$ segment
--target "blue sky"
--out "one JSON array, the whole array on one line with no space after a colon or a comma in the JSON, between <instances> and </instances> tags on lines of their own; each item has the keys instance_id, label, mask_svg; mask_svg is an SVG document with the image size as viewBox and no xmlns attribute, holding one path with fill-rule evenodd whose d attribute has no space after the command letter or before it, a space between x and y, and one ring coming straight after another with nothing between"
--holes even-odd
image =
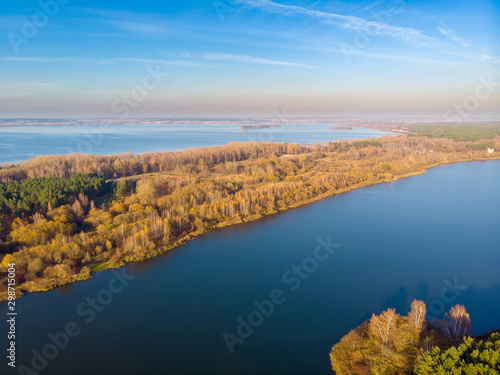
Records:
<instances>
[{"instance_id":1,"label":"blue sky","mask_svg":"<svg viewBox=\"0 0 500 375\"><path fill-rule=\"evenodd\" d=\"M449 111L458 111L457 106L466 106L462 118L500 117L500 1L487 0L469 1L339 1L265 0L127 1L113 2L66 0L4 1L0 15L0 117L154 117L272 117L273 113L286 107L290 116L429 117L441 118ZM152 69L161 72L161 77L145 89L144 82ZM136 99L126 101L133 91Z\"/></svg>"}]
</instances>

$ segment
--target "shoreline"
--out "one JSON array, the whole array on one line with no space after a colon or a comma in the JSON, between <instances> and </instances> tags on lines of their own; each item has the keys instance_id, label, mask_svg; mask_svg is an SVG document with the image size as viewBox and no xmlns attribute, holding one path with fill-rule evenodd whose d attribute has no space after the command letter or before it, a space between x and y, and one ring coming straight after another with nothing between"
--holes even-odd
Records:
<instances>
[{"instance_id":1,"label":"shoreline","mask_svg":"<svg viewBox=\"0 0 500 375\"><path fill-rule=\"evenodd\" d=\"M62 286L72 284L81 281L85 281L91 279L93 274L106 270L114 269L118 269L132 262L138 263L165 253L188 242L188 241L217 229L221 229L230 226L247 223L259 220L266 216L271 216L281 212L307 205L333 196L366 187L394 181L424 174L428 170L437 166L467 162L477 162L493 160L500 160L500 155L481 158L465 159L450 161L445 161L428 165L421 170L378 181L366 181L334 191L328 191L325 193L290 206L284 209L262 214L255 214L250 216L245 219L240 218L228 223L220 223L213 227L207 229L205 228L198 229L177 240L170 245L148 254L137 258L126 258L115 264L103 263L96 267L87 275L74 275L67 280L58 280L54 283L48 283L44 285L38 285L38 290L32 291L22 291L16 287L16 299L20 298L26 293L43 293L48 292ZM7 300L6 292L0 294L0 303Z\"/></svg>"},{"instance_id":2,"label":"shoreline","mask_svg":"<svg viewBox=\"0 0 500 375\"><path fill-rule=\"evenodd\" d=\"M79 152L43 154L31 156L26 158L14 161L0 161L0 167L6 168L12 165L16 165L28 162L33 159L38 158L57 156L61 157L81 154L86 156L95 155L112 157L127 154L139 155L146 154L176 152L216 147L223 147L233 143L247 143L244 141L235 140L220 144L203 146L196 146L184 148L167 150L163 149L159 151L150 151L130 152L124 151L108 153L83 153ZM146 129L149 125L158 126L185 125L206 125L204 126L219 125L226 126L231 125L243 128L243 123L218 123L214 124L208 123L179 123L157 124L125 123L127 124L76 124L72 125L64 124L38 125L40 124L30 125L4 125L0 124L0 130L3 128L17 128L46 127L67 127L74 128L88 126L97 127L130 126L144 126ZM319 143L325 144L329 142L335 142L352 141L366 139L375 139L387 137L405 135L394 131L372 128L359 125L353 125L359 129L364 129L368 131L376 131L381 134L369 135L369 138L341 139L326 141L319 141ZM276 128L282 128L283 124L269 124L256 125L265 127L263 128L242 129L250 132L253 130L264 130ZM283 125L295 124L307 125L309 123L301 123L289 122ZM285 142L288 143L303 145L298 140L297 142ZM311 122L311 124L324 124L321 122ZM310 143L309 146L315 143Z\"/></svg>"}]
</instances>

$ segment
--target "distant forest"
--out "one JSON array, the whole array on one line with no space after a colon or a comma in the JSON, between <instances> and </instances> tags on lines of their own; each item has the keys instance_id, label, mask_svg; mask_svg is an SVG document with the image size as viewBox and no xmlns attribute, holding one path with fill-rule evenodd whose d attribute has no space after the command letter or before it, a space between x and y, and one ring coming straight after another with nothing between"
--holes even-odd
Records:
<instances>
[{"instance_id":1,"label":"distant forest","mask_svg":"<svg viewBox=\"0 0 500 375\"><path fill-rule=\"evenodd\" d=\"M443 163L499 158L498 152L489 155L484 149L484 141L470 142L456 142L450 139L433 139L406 135L368 140L332 142L307 146L281 143L236 143L218 147L192 149L176 152L114 155L110 156L90 155L42 156L13 165L3 165L0 171L0 297L5 300L8 263L15 263L19 297L22 291L46 291L60 285L88 278L94 272L155 256L211 229L258 219L263 216L301 205L352 189L424 172L426 168ZM500 149L500 136L490 140L496 150Z\"/></svg>"},{"instance_id":2,"label":"distant forest","mask_svg":"<svg viewBox=\"0 0 500 375\"><path fill-rule=\"evenodd\" d=\"M413 124L408 126L409 130L416 132L420 136L426 136L432 138L448 138L458 142L472 142L480 140L493 139L498 136L500 136L500 126L497 124L486 124L482 125L474 124L468 124L458 125L444 124L440 126L429 124Z\"/></svg>"},{"instance_id":3,"label":"distant forest","mask_svg":"<svg viewBox=\"0 0 500 375\"><path fill-rule=\"evenodd\" d=\"M423 136L434 139L440 139L445 138L453 140L457 142L473 142L481 140L493 140L500 135L500 124L496 122L468 123L457 124L445 122L437 123L428 122L422 123L412 123L390 122L384 123L379 122L359 125L366 127L381 130L400 132L419 137Z\"/></svg>"}]
</instances>

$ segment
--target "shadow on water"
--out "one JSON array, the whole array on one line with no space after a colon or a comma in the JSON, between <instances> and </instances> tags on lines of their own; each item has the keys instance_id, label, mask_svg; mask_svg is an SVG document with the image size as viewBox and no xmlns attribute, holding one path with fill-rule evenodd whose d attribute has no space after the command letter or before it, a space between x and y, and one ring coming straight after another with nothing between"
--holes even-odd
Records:
<instances>
[{"instance_id":1,"label":"shadow on water","mask_svg":"<svg viewBox=\"0 0 500 375\"><path fill-rule=\"evenodd\" d=\"M427 282L421 281L420 281L417 286L416 295L415 294L415 299L424 301L428 301L429 295L429 287Z\"/></svg>"},{"instance_id":2,"label":"shadow on water","mask_svg":"<svg viewBox=\"0 0 500 375\"><path fill-rule=\"evenodd\" d=\"M387 297L383 303L382 311L383 310L385 310L389 308L395 308L397 312L403 312L405 308L405 304L408 296L408 294L407 290L405 286L402 286L396 290L393 294Z\"/></svg>"},{"instance_id":3,"label":"shadow on water","mask_svg":"<svg viewBox=\"0 0 500 375\"><path fill-rule=\"evenodd\" d=\"M69 295L71 293L72 285L74 284L66 284L68 285L64 285L57 288L57 290L60 294L65 295Z\"/></svg>"},{"instance_id":4,"label":"shadow on water","mask_svg":"<svg viewBox=\"0 0 500 375\"><path fill-rule=\"evenodd\" d=\"M170 261L173 255L173 251L177 251L182 249L182 244L181 246L171 249L160 255L143 261L137 262L131 262L126 264L126 266L130 271L132 273L142 273L149 270L151 266L155 266L159 263L166 263Z\"/></svg>"},{"instance_id":5,"label":"shadow on water","mask_svg":"<svg viewBox=\"0 0 500 375\"><path fill-rule=\"evenodd\" d=\"M379 312L375 311L367 313L357 322L356 326L360 325L365 321L371 319L372 313L377 314L390 308L395 308L398 314L403 314L405 311L405 304L407 300L408 296L407 288L403 285L397 289L394 293L388 295L380 306Z\"/></svg>"},{"instance_id":6,"label":"shadow on water","mask_svg":"<svg viewBox=\"0 0 500 375\"><path fill-rule=\"evenodd\" d=\"M474 335L481 334L492 329L500 328L500 284L495 284L495 285L483 288L470 287L458 297L456 303L464 305L469 313Z\"/></svg>"},{"instance_id":7,"label":"shadow on water","mask_svg":"<svg viewBox=\"0 0 500 375\"><path fill-rule=\"evenodd\" d=\"M443 301L441 294L437 294L431 298L429 297L428 286L428 282L420 281L417 286L415 295L409 299L407 288L403 285L393 293L387 296L381 306L379 313L390 308L396 308L396 312L402 315L406 315L408 311L407 303L416 299L424 301L427 305L427 320L431 316L438 320L443 319L444 315L454 306L458 304L464 305L471 318L472 332L473 335L480 335L492 329L500 328L500 284L496 284L488 287L478 288L473 286L469 287L458 296L451 301ZM365 321L371 319L372 313L367 313L357 322L356 326L360 325ZM434 315L435 311L432 311L432 305L434 301L439 301L440 310Z\"/></svg>"}]
</instances>

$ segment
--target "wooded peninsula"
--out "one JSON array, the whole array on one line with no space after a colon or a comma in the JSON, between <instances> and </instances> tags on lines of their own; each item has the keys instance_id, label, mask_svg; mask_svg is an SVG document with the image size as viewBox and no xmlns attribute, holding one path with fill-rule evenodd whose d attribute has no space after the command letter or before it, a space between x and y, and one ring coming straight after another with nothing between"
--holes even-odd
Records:
<instances>
[{"instance_id":1,"label":"wooded peninsula","mask_svg":"<svg viewBox=\"0 0 500 375\"><path fill-rule=\"evenodd\" d=\"M17 298L24 292L38 292L47 291L61 285L90 278L92 273L122 266L125 262L140 261L162 253L212 229L250 221L353 189L423 173L428 168L442 164L465 161L499 159L500 136L495 135L491 138L466 141L415 135L402 135L382 138L309 145L278 143L233 143L225 146L193 149L175 152L135 154L41 156L13 165L2 165L0 173L0 300L7 300L8 264L16 263Z\"/></svg>"}]
</instances>

